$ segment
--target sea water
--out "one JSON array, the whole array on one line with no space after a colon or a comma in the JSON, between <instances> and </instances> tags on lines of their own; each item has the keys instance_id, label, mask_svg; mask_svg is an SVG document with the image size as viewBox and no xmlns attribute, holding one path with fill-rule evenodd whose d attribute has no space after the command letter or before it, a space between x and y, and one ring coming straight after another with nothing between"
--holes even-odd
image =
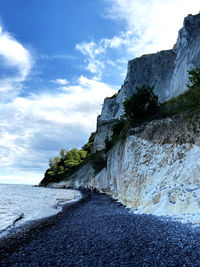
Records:
<instances>
[{"instance_id":1,"label":"sea water","mask_svg":"<svg viewBox=\"0 0 200 267\"><path fill-rule=\"evenodd\" d=\"M82 196L78 191L65 189L54 189L48 188L36 187L25 185L10 185L0 184L0 237L6 233L10 229L15 226L18 226L32 220L48 217L57 213L62 209L63 204L78 200Z\"/></svg>"}]
</instances>

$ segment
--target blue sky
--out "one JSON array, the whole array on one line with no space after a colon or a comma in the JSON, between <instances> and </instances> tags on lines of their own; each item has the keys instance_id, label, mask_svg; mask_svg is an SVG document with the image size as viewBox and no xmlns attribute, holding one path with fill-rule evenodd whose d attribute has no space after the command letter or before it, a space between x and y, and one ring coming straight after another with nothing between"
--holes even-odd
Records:
<instances>
[{"instance_id":1,"label":"blue sky","mask_svg":"<svg viewBox=\"0 0 200 267\"><path fill-rule=\"evenodd\" d=\"M57 155L62 148L70 149L74 147L80 147L86 143L91 132L96 129L96 116L100 113L104 97L113 95L120 88L126 75L127 61L143 54L171 48L176 40L178 31L182 26L184 17L190 13L195 14L199 12L199 4L197 0L104 0L8 0L0 0L0 183L24 183L37 184L43 177L44 172L47 168L49 158Z\"/></svg>"}]
</instances>

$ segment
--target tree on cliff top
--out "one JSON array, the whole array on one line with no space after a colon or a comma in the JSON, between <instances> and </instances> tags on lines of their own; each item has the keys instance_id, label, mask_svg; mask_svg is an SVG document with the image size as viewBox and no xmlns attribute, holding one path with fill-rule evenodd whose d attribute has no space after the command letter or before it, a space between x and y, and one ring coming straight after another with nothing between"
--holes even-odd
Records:
<instances>
[{"instance_id":1,"label":"tree on cliff top","mask_svg":"<svg viewBox=\"0 0 200 267\"><path fill-rule=\"evenodd\" d=\"M159 107L158 98L154 93L153 91L154 87L147 86L143 85L142 87L136 87L136 93L133 94L130 98L125 100L124 105L123 103L124 107L125 115L124 113L125 118L132 119L135 121L144 121L157 112Z\"/></svg>"}]
</instances>

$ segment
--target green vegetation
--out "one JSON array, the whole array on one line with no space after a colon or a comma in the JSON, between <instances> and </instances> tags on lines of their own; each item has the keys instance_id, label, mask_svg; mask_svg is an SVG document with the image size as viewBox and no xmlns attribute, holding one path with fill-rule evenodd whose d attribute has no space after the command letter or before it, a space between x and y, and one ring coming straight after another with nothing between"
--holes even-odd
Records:
<instances>
[{"instance_id":1,"label":"green vegetation","mask_svg":"<svg viewBox=\"0 0 200 267\"><path fill-rule=\"evenodd\" d=\"M124 107L125 114L113 126L112 131L112 135L110 138L106 138L105 143L105 151L100 151L92 154L92 148L94 141L95 133L92 133L87 144L83 146L80 150L74 148L68 151L64 149L60 150L60 155L54 158L49 160L49 168L46 172L41 184L45 185L51 182L58 182L69 177L90 161L94 169L96 174L106 167L107 161L105 152L107 152L120 140L125 139L129 129L137 126L146 121L158 118L162 118L184 113L191 114L200 112L200 68L196 68L188 72L190 83L188 86L188 90L184 93L161 104L159 104L157 96L153 92L154 87L146 86L143 85L141 88L136 87L136 92L130 98L125 100Z\"/></svg>"},{"instance_id":2,"label":"green vegetation","mask_svg":"<svg viewBox=\"0 0 200 267\"><path fill-rule=\"evenodd\" d=\"M76 172L82 167L86 164L90 162L96 174L102 170L106 165L107 162L106 157L104 151L99 151L95 153L93 153L89 155L87 151L75 149L68 151L62 149L60 153L60 156L56 156L54 159L50 159L49 162L49 167L50 167L46 172L44 178L41 182L42 186L52 182L58 182L68 178ZM64 156L61 155L62 152Z\"/></svg>"},{"instance_id":3,"label":"green vegetation","mask_svg":"<svg viewBox=\"0 0 200 267\"><path fill-rule=\"evenodd\" d=\"M193 69L189 71L188 70L189 75L189 79L191 83L191 85L187 85L189 89L190 87L191 89L198 86L199 88L200 84L200 68L196 68L194 69Z\"/></svg>"},{"instance_id":4,"label":"green vegetation","mask_svg":"<svg viewBox=\"0 0 200 267\"><path fill-rule=\"evenodd\" d=\"M136 87L136 93L131 96L131 98L125 100L124 105L125 114L113 127L113 133L111 137L105 140L106 151L108 152L117 142L125 137L129 129L133 127L137 126L146 121L159 118L163 118L184 113L191 114L200 112L200 67L189 71L188 70L190 83L191 84L187 85L188 89L186 92L163 103L159 104L157 96L153 92L154 87L147 87L143 85L141 88Z\"/></svg>"},{"instance_id":5,"label":"green vegetation","mask_svg":"<svg viewBox=\"0 0 200 267\"><path fill-rule=\"evenodd\" d=\"M82 148L83 150L88 152L88 155L92 153L92 147L94 142L95 132L92 132L89 138L88 143L83 146Z\"/></svg>"},{"instance_id":6,"label":"green vegetation","mask_svg":"<svg viewBox=\"0 0 200 267\"><path fill-rule=\"evenodd\" d=\"M159 107L158 98L154 93L153 91L154 87L147 86L143 85L141 88L137 87L136 88L136 93L133 94L130 98L125 100L124 104L124 110L125 112L123 117L117 122L113 125L111 138L106 138L105 143L106 151L108 152L112 147L114 145L120 140L125 138L128 131L131 127L136 126L147 120L148 120L152 119L155 114L159 112Z\"/></svg>"},{"instance_id":7,"label":"green vegetation","mask_svg":"<svg viewBox=\"0 0 200 267\"><path fill-rule=\"evenodd\" d=\"M131 96L130 98L125 100L124 105L123 103L124 107L125 115L124 113L125 118L134 120L136 122L142 122L146 120L151 116L155 114L159 109L158 98L154 93L153 91L154 87L152 87L143 85L141 88L136 87L136 93Z\"/></svg>"},{"instance_id":8,"label":"green vegetation","mask_svg":"<svg viewBox=\"0 0 200 267\"><path fill-rule=\"evenodd\" d=\"M99 173L101 170L107 166L107 160L104 150L100 150L102 151L99 151L95 153L94 153L89 156L88 157L84 163L90 162L91 163L93 168L95 172L94 173L95 175Z\"/></svg>"},{"instance_id":9,"label":"green vegetation","mask_svg":"<svg viewBox=\"0 0 200 267\"><path fill-rule=\"evenodd\" d=\"M116 97L117 97L118 93L118 92L114 94L110 97L106 97L106 99L112 99Z\"/></svg>"},{"instance_id":10,"label":"green vegetation","mask_svg":"<svg viewBox=\"0 0 200 267\"><path fill-rule=\"evenodd\" d=\"M83 146L81 150L74 148L70 150L61 149L60 154L60 155L55 157L54 159L50 159L49 162L49 167L45 173L44 179L41 182L42 185L46 185L49 183L54 182L58 182L65 179L65 180L76 172L82 167L89 162L91 163L93 168L94 168L95 174L96 174L102 170L106 165L106 159L104 151L100 151L95 153L92 153L92 148L94 140L95 133L92 133L88 141L88 143Z\"/></svg>"},{"instance_id":11,"label":"green vegetation","mask_svg":"<svg viewBox=\"0 0 200 267\"><path fill-rule=\"evenodd\" d=\"M190 85L187 85L188 89L186 92L176 97L169 100L162 104L163 114L164 112L165 117L167 117L183 113L199 113L200 111L200 68L197 68L190 71L188 71L189 75Z\"/></svg>"},{"instance_id":12,"label":"green vegetation","mask_svg":"<svg viewBox=\"0 0 200 267\"><path fill-rule=\"evenodd\" d=\"M107 153L119 140L126 138L125 137L127 132L130 127L129 128L130 121L122 118L119 120L113 125L112 130L112 134L111 138L108 138L108 136L105 140L105 149Z\"/></svg>"},{"instance_id":13,"label":"green vegetation","mask_svg":"<svg viewBox=\"0 0 200 267\"><path fill-rule=\"evenodd\" d=\"M76 171L79 165L86 159L88 152L83 150L79 150L75 148L74 148L68 151L64 149L63 148L60 152L60 156L56 156L54 159L50 159L49 162L49 169L46 171L44 179L42 180L42 184L48 183L51 182L58 182L62 180L65 177L72 175L74 171Z\"/></svg>"},{"instance_id":14,"label":"green vegetation","mask_svg":"<svg viewBox=\"0 0 200 267\"><path fill-rule=\"evenodd\" d=\"M81 167L83 163L86 163L86 159L88 159L92 152L92 148L94 140L95 133L91 133L91 135L89 138L88 143L83 146L82 149L78 150L79 149L74 148L70 150L61 149L60 154L60 155L55 157L54 159L50 159L49 162L49 167L45 173L44 178L41 182L41 184L45 185L52 182L58 182L64 179L66 179L74 173Z\"/></svg>"}]
</instances>

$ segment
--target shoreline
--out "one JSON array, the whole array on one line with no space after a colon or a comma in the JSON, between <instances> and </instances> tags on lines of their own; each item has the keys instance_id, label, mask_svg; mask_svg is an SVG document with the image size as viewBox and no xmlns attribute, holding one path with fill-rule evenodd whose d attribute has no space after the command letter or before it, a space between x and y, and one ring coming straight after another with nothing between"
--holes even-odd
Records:
<instances>
[{"instance_id":1,"label":"shoreline","mask_svg":"<svg viewBox=\"0 0 200 267\"><path fill-rule=\"evenodd\" d=\"M72 210L82 205L89 197L90 196L81 190L78 191L82 194L81 195L80 199L73 201L70 202L62 205L62 209L57 213L53 215L30 221L28 221L23 224L18 226L14 226L9 229L8 228L8 233L2 236L0 236L0 256L3 251L4 251L5 253L8 247L10 252L13 246L15 250L18 246L19 247L28 241L29 241L29 237L33 238L36 237L39 232L50 227L54 225L63 217L67 216L70 212Z\"/></svg>"},{"instance_id":2,"label":"shoreline","mask_svg":"<svg viewBox=\"0 0 200 267\"><path fill-rule=\"evenodd\" d=\"M195 229L188 225L158 217L153 215L144 215L132 214L120 203L104 194L81 190L83 198L76 202L65 205L62 212L58 214L44 219L38 220L11 235L7 238L0 240L0 266L65 266L69 267L76 266L108 266L125 267L140 266L200 266L200 228Z\"/></svg>"},{"instance_id":3,"label":"shoreline","mask_svg":"<svg viewBox=\"0 0 200 267\"><path fill-rule=\"evenodd\" d=\"M53 216L61 212L64 206L68 204L76 202L82 198L82 194L79 190L75 190L63 189L58 191L57 188L50 188L40 187L36 188L36 186L22 185L6 185L5 189L9 190L7 195L4 187L1 188L2 198L1 197L0 217L1 221L0 226L0 239L9 235L17 229L23 228L25 225L30 224L35 221ZM31 190L34 186L35 189ZM22 196L19 195L22 194Z\"/></svg>"}]
</instances>

